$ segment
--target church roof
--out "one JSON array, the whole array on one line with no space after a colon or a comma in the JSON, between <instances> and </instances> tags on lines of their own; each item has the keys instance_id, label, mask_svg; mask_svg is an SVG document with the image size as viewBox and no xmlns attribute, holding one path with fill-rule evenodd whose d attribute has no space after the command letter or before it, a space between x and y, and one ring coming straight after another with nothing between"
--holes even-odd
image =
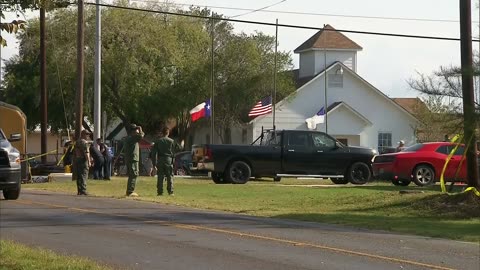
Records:
<instances>
[{"instance_id":1,"label":"church roof","mask_svg":"<svg viewBox=\"0 0 480 270\"><path fill-rule=\"evenodd\" d=\"M420 111L427 111L429 110L425 103L419 98L415 98L392 98L392 100L401 106L406 110L409 112L414 115Z\"/></svg>"},{"instance_id":2,"label":"church roof","mask_svg":"<svg viewBox=\"0 0 480 270\"><path fill-rule=\"evenodd\" d=\"M331 49L354 50L362 50L362 47L341 33L337 31L331 26L327 24L323 29L319 31L293 51L296 53L307 50L316 49Z\"/></svg>"}]
</instances>

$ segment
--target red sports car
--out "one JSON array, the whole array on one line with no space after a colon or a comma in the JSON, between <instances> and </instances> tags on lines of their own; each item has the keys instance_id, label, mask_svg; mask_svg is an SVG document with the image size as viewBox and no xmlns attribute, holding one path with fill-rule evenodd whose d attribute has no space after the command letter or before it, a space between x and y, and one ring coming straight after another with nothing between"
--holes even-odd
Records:
<instances>
[{"instance_id":1,"label":"red sports car","mask_svg":"<svg viewBox=\"0 0 480 270\"><path fill-rule=\"evenodd\" d=\"M412 180L419 186L429 185L439 181L441 173L448 155L454 148L456 144L448 142L433 142L429 143L421 143L413 145L399 152L380 155L375 157L373 163L373 174L378 179L389 180L396 185L406 186L410 184ZM460 145L450 160L446 169L444 176L445 181L450 182L455 181L459 182L466 181L466 160L461 162L465 149L464 145Z\"/></svg>"}]
</instances>

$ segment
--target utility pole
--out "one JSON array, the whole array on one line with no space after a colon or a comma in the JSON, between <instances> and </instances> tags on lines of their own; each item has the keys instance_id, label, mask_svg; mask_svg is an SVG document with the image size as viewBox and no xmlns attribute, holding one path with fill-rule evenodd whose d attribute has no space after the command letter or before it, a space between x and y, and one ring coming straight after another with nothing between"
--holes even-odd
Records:
<instances>
[{"instance_id":1,"label":"utility pole","mask_svg":"<svg viewBox=\"0 0 480 270\"><path fill-rule=\"evenodd\" d=\"M46 38L45 25L45 8L41 6L40 11L40 85L41 119L41 154L47 153L47 126L48 116L47 99L46 68L46 49L45 42ZM47 161L47 156L42 154L41 161L44 165Z\"/></svg>"},{"instance_id":2,"label":"utility pole","mask_svg":"<svg viewBox=\"0 0 480 270\"><path fill-rule=\"evenodd\" d=\"M328 133L328 119L327 115L328 111L327 112L328 103L327 98L328 100L327 89L327 53L326 46L324 46L324 108L325 116L324 114L325 128L325 133L329 134ZM324 33L326 26L326 24L324 24L324 26L322 30Z\"/></svg>"},{"instance_id":3,"label":"utility pole","mask_svg":"<svg viewBox=\"0 0 480 270\"><path fill-rule=\"evenodd\" d=\"M210 144L214 144L215 140L215 136L214 131L215 130L214 125L214 96L215 82L214 55L214 24L215 22L212 15L211 24L211 105L210 103L211 109L211 140Z\"/></svg>"},{"instance_id":4,"label":"utility pole","mask_svg":"<svg viewBox=\"0 0 480 270\"><path fill-rule=\"evenodd\" d=\"M95 83L94 92L94 136L94 140L101 137L102 132L101 131L101 118L102 114L101 109L101 11L100 0L96 0L96 43L95 48L96 46L95 53L95 76L94 81L95 79L94 85Z\"/></svg>"},{"instance_id":5,"label":"utility pole","mask_svg":"<svg viewBox=\"0 0 480 270\"><path fill-rule=\"evenodd\" d=\"M278 36L278 19L276 19L275 42L274 68L273 81L274 79L273 86L274 84L273 91L272 99L273 113L273 130L277 129L276 128L275 118L276 116L276 102L277 82L277 64Z\"/></svg>"},{"instance_id":6,"label":"utility pole","mask_svg":"<svg viewBox=\"0 0 480 270\"><path fill-rule=\"evenodd\" d=\"M2 62L3 64L2 55L2 50L3 46L1 44L0 46L0 91L4 90L3 89L3 85L2 70ZM0 17L0 25L1 23L1 15Z\"/></svg>"},{"instance_id":7,"label":"utility pole","mask_svg":"<svg viewBox=\"0 0 480 270\"><path fill-rule=\"evenodd\" d=\"M76 109L75 126L75 135L76 139L80 138L80 133L82 129L83 111L83 97L84 75L84 0L78 0L78 10L77 33L77 88L75 104Z\"/></svg>"},{"instance_id":8,"label":"utility pole","mask_svg":"<svg viewBox=\"0 0 480 270\"><path fill-rule=\"evenodd\" d=\"M475 114L474 95L473 72L474 74L472 55L472 28L471 5L471 0L460 0L460 25L461 47L461 58L462 80L463 107L464 117L464 136L466 143L467 178L468 186L473 187L480 188L480 182L478 172L477 162L475 130L477 129Z\"/></svg>"}]
</instances>

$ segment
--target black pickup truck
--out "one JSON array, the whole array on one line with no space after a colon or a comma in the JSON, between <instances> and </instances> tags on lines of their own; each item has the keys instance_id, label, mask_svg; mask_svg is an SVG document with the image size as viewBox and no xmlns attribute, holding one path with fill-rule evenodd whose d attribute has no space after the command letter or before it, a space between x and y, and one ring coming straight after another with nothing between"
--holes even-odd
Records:
<instances>
[{"instance_id":1,"label":"black pickup truck","mask_svg":"<svg viewBox=\"0 0 480 270\"><path fill-rule=\"evenodd\" d=\"M211 172L212 180L216 183L227 183L244 184L252 177L273 177L274 181L280 181L282 176L303 176L323 178L330 178L335 184L346 184L350 182L354 184L365 184L370 178L372 174L371 164L373 158L377 153L375 149L356 147L347 147L326 133L314 131L290 130L271 130L264 133L251 145L218 145L214 144L194 145L192 150L193 164L197 169L205 169Z\"/></svg>"},{"instance_id":2,"label":"black pickup truck","mask_svg":"<svg viewBox=\"0 0 480 270\"><path fill-rule=\"evenodd\" d=\"M3 190L3 194L6 200L14 200L18 198L20 193L21 185L21 173L20 154L18 150L12 146L1 129L0 130L0 190ZM9 141L16 141L20 140L20 134L12 134Z\"/></svg>"}]
</instances>

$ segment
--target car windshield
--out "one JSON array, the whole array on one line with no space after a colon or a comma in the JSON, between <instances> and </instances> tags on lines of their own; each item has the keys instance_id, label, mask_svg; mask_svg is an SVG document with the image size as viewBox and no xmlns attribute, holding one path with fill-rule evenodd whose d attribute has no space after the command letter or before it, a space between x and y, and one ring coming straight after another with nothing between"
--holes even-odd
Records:
<instances>
[{"instance_id":1,"label":"car windshield","mask_svg":"<svg viewBox=\"0 0 480 270\"><path fill-rule=\"evenodd\" d=\"M403 152L415 152L421 149L424 145L425 144L420 143L416 144L415 144L400 151Z\"/></svg>"}]
</instances>

